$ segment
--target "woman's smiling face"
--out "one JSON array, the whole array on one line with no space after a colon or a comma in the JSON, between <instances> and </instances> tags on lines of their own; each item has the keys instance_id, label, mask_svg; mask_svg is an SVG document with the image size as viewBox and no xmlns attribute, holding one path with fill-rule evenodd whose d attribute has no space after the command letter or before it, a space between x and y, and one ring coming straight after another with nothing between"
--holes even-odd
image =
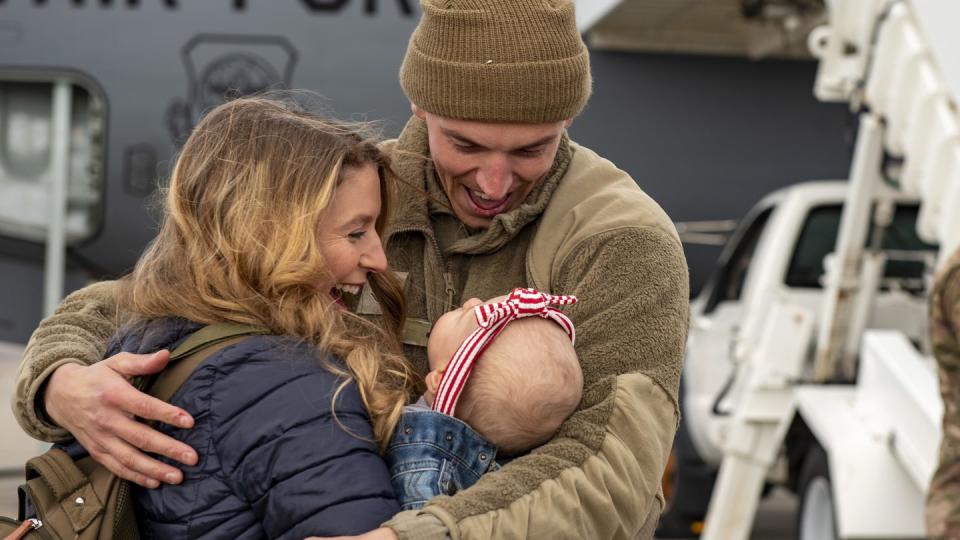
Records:
<instances>
[{"instance_id":1,"label":"woman's smiling face","mask_svg":"<svg viewBox=\"0 0 960 540\"><path fill-rule=\"evenodd\" d=\"M388 265L380 238L375 228L375 224L381 209L380 176L377 167L371 163L356 167L345 168L343 172L343 179L338 186L332 200L320 221L319 228L319 242L329 275L329 281L317 285L320 291L329 291L338 299L340 290L356 295L366 282L368 274L385 271Z\"/></svg>"}]
</instances>

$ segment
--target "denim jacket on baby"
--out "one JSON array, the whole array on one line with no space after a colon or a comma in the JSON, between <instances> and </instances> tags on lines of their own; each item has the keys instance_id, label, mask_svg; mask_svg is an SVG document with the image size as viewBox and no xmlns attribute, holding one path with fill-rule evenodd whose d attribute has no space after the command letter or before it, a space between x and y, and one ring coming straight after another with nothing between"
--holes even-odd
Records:
<instances>
[{"instance_id":1,"label":"denim jacket on baby","mask_svg":"<svg viewBox=\"0 0 960 540\"><path fill-rule=\"evenodd\" d=\"M385 455L391 476L392 485L403 510L417 509L423 506L428 500L437 495L451 495L474 484L484 473L500 469L495 460L496 447L463 422L453 417L430 409L422 399L417 404L406 407Z\"/></svg>"}]
</instances>

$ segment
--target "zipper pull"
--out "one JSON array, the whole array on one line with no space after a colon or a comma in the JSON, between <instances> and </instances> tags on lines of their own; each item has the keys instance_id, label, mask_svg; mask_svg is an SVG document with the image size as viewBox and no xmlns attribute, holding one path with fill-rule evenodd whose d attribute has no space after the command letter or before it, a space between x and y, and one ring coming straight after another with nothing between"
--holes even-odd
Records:
<instances>
[{"instance_id":1,"label":"zipper pull","mask_svg":"<svg viewBox=\"0 0 960 540\"><path fill-rule=\"evenodd\" d=\"M31 530L36 530L43 526L42 522L38 519L27 519L20 524L17 528L4 538L4 540L20 540Z\"/></svg>"},{"instance_id":2,"label":"zipper pull","mask_svg":"<svg viewBox=\"0 0 960 540\"><path fill-rule=\"evenodd\" d=\"M454 300L456 293L452 283L453 279L451 274L448 272L444 272L443 275L444 283L447 295L447 304L445 312L452 310L456 307L454 304Z\"/></svg>"}]
</instances>

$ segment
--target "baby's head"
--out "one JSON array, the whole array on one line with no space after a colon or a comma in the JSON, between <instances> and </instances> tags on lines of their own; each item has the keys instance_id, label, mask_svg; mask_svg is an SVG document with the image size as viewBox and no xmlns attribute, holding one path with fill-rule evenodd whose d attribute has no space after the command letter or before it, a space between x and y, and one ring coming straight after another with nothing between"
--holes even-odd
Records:
<instances>
[{"instance_id":1,"label":"baby's head","mask_svg":"<svg viewBox=\"0 0 960 540\"><path fill-rule=\"evenodd\" d=\"M497 446L502 454L508 456L524 452L548 441L567 417L577 408L582 394L582 372L571 340L564 328L552 320L534 316L510 321L476 361L456 406L455 415ZM428 344L428 354L431 372L427 377L427 402L432 402L447 364L470 334L478 328L473 308L484 303L472 298L460 308L443 315L433 327ZM486 303L502 302L506 297L497 297Z\"/></svg>"}]
</instances>

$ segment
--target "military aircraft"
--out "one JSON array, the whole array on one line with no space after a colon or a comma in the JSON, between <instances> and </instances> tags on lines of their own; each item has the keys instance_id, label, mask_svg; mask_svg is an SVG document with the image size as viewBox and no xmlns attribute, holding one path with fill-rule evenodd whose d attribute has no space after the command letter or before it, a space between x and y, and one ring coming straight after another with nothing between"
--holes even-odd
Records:
<instances>
[{"instance_id":1,"label":"military aircraft","mask_svg":"<svg viewBox=\"0 0 960 540\"><path fill-rule=\"evenodd\" d=\"M91 280L114 277L129 269L154 233L157 221L153 196L169 172L177 148L203 113L232 96L279 88L301 88L318 94L329 113L345 119L382 120L385 135L396 135L409 115L409 106L399 86L397 72L420 6L409 0L0 0L0 299L0 340L24 344L43 314L59 297ZM591 47L595 89L590 105L570 130L574 139L595 149L625 169L678 221L738 219L764 193L799 180L843 177L848 169L850 124L846 109L818 104L810 94L816 64L806 60L805 34L823 15L822 0L580 0L578 18ZM694 290L702 283L720 248L689 244ZM687 226L687 239L718 243L700 227Z\"/></svg>"}]
</instances>

